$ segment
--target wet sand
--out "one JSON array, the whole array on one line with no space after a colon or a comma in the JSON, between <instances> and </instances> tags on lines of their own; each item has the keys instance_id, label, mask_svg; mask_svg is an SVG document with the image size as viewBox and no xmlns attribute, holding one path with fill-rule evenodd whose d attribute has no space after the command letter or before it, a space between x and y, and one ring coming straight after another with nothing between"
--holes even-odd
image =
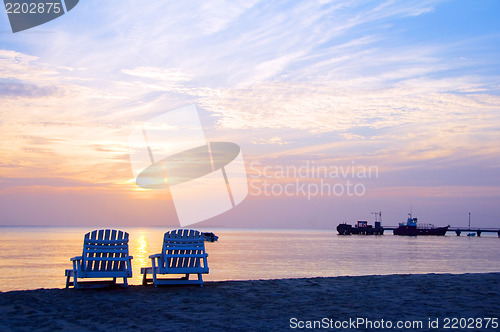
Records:
<instances>
[{"instance_id":1,"label":"wet sand","mask_svg":"<svg viewBox=\"0 0 500 332\"><path fill-rule=\"evenodd\" d=\"M125 331L275 331L300 330L315 321L326 322L335 330L335 323L359 319L378 323L382 320L393 322L409 320L422 321L425 331L430 320L439 319L439 327L443 327L445 318L461 318L496 317L500 321L500 273L451 275L447 274L369 276L241 281L205 282L204 287L194 286L173 286L157 288L150 286L130 286L125 289L119 287L108 289L43 289L0 293L0 331L114 331L118 330ZM356 330L364 330L368 325L357 325Z\"/></svg>"}]
</instances>

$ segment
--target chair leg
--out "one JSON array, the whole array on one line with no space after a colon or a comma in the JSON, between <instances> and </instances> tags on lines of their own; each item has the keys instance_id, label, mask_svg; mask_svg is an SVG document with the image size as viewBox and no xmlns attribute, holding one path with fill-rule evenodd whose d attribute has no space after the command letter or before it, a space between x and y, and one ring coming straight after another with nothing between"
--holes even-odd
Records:
<instances>
[{"instance_id":1,"label":"chair leg","mask_svg":"<svg viewBox=\"0 0 500 332\"><path fill-rule=\"evenodd\" d=\"M157 287L157 281L156 272L154 269L152 272L152 277L154 286Z\"/></svg>"},{"instance_id":2,"label":"chair leg","mask_svg":"<svg viewBox=\"0 0 500 332\"><path fill-rule=\"evenodd\" d=\"M203 287L203 283L202 274L198 274L198 280L200 283L200 287Z\"/></svg>"},{"instance_id":3,"label":"chair leg","mask_svg":"<svg viewBox=\"0 0 500 332\"><path fill-rule=\"evenodd\" d=\"M74 272L74 277L73 286L75 289L80 287L79 286L77 280L77 274L78 273Z\"/></svg>"},{"instance_id":4,"label":"chair leg","mask_svg":"<svg viewBox=\"0 0 500 332\"><path fill-rule=\"evenodd\" d=\"M66 289L69 288L70 277L69 272L66 279Z\"/></svg>"},{"instance_id":5,"label":"chair leg","mask_svg":"<svg viewBox=\"0 0 500 332\"><path fill-rule=\"evenodd\" d=\"M143 273L142 285L146 285L147 283L146 278L147 280L147 275L146 270L144 274Z\"/></svg>"},{"instance_id":6,"label":"chair leg","mask_svg":"<svg viewBox=\"0 0 500 332\"><path fill-rule=\"evenodd\" d=\"M113 283L116 284L116 277L113 278Z\"/></svg>"},{"instance_id":7,"label":"chair leg","mask_svg":"<svg viewBox=\"0 0 500 332\"><path fill-rule=\"evenodd\" d=\"M152 271L153 283L155 287L157 287L157 283L156 270L156 262L154 258L152 260Z\"/></svg>"},{"instance_id":8,"label":"chair leg","mask_svg":"<svg viewBox=\"0 0 500 332\"><path fill-rule=\"evenodd\" d=\"M123 280L124 286L128 286L127 277L124 277ZM115 277L114 279L116 279Z\"/></svg>"}]
</instances>

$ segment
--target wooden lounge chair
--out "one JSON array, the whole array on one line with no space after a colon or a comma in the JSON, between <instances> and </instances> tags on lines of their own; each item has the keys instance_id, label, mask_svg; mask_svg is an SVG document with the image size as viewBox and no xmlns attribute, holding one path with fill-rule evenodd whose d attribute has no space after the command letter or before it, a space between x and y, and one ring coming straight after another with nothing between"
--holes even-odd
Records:
<instances>
[{"instance_id":1,"label":"wooden lounge chair","mask_svg":"<svg viewBox=\"0 0 500 332\"><path fill-rule=\"evenodd\" d=\"M69 269L65 270L66 282L66 288L73 284L74 288L79 288L84 284L93 287L98 287L104 285L116 284L116 278L123 278L123 285L128 286L127 279L132 277L131 261L133 257L129 255L128 246L128 233L121 231L105 229L91 231L85 234L83 248L83 255L69 259L73 262L73 269ZM77 278L113 278L111 282L107 281L95 282L78 282ZM73 276L73 283L69 280Z\"/></svg>"},{"instance_id":2,"label":"wooden lounge chair","mask_svg":"<svg viewBox=\"0 0 500 332\"><path fill-rule=\"evenodd\" d=\"M203 287L202 274L209 273L207 259L208 255L205 251L204 235L198 231L187 229L179 229L165 233L163 242L162 253L149 256L152 261L152 267L141 268L141 274L143 274L143 286L152 281L155 286L167 284L198 284ZM173 278L158 278L158 275L166 275L169 274L185 275L183 277ZM198 274L198 280L189 280L189 274ZM147 278L147 274L151 274L152 278Z\"/></svg>"}]
</instances>

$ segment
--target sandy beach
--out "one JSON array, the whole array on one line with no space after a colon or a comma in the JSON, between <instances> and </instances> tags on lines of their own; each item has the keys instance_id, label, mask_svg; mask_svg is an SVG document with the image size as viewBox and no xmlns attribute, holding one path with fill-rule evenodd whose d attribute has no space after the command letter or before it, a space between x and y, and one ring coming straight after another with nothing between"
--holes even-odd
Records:
<instances>
[{"instance_id":1,"label":"sandy beach","mask_svg":"<svg viewBox=\"0 0 500 332\"><path fill-rule=\"evenodd\" d=\"M441 329L448 319L498 318L500 311L500 273L454 275L448 274L371 276L243 281L206 282L203 287L183 286L155 288L151 286L130 286L126 288L76 290L72 289L43 289L0 293L0 331L51 331L55 330L92 331L127 330L146 331L189 331L212 330L263 331L297 330L319 321L326 327L337 330L334 325L360 319L366 320L363 324L376 324L401 321L422 321L423 331L428 329L429 319L438 322ZM368 325L357 325L355 330L365 330ZM416 330L410 327L401 330Z\"/></svg>"}]
</instances>

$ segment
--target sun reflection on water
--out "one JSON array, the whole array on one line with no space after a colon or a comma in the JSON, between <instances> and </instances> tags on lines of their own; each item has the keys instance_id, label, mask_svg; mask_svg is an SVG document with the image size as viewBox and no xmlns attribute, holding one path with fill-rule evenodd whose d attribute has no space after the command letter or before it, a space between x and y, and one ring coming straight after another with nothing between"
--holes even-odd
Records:
<instances>
[{"instance_id":1,"label":"sun reflection on water","mask_svg":"<svg viewBox=\"0 0 500 332\"><path fill-rule=\"evenodd\" d=\"M130 243L130 253L134 257L132 263L133 269L133 273L132 284L140 284L141 282L140 267L145 267L150 265L149 255L151 254L149 248L149 244L147 240L147 236L146 232L141 230L138 235L135 240Z\"/></svg>"}]
</instances>

